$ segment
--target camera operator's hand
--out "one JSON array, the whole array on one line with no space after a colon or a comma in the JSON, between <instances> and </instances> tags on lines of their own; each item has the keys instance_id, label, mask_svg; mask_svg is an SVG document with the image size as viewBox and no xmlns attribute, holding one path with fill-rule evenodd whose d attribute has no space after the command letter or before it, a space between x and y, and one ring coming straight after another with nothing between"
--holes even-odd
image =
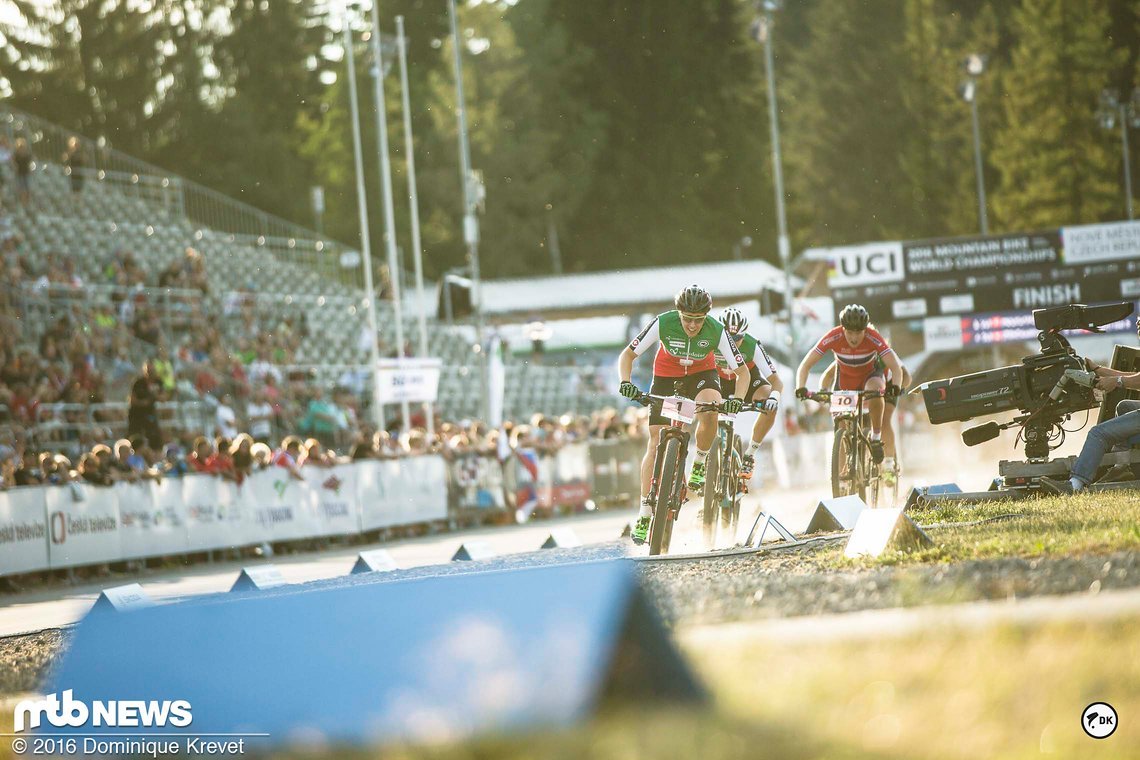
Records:
<instances>
[{"instance_id":1,"label":"camera operator's hand","mask_svg":"<svg viewBox=\"0 0 1140 760\"><path fill-rule=\"evenodd\" d=\"M809 390L805 387L800 387L795 390L795 397L799 400L803 401L808 399L809 395Z\"/></svg>"},{"instance_id":2,"label":"camera operator's hand","mask_svg":"<svg viewBox=\"0 0 1140 760\"><path fill-rule=\"evenodd\" d=\"M630 399L635 399L640 395L640 391L636 385L629 381L623 381L619 387L619 393L624 397Z\"/></svg>"},{"instance_id":3,"label":"camera operator's hand","mask_svg":"<svg viewBox=\"0 0 1140 760\"><path fill-rule=\"evenodd\" d=\"M1086 357L1083 360L1085 367L1086 371L1093 372L1095 373L1100 367L1097 365L1090 359Z\"/></svg>"},{"instance_id":4,"label":"camera operator's hand","mask_svg":"<svg viewBox=\"0 0 1140 760\"><path fill-rule=\"evenodd\" d=\"M1116 390L1123 387L1121 376L1115 375L1098 377L1095 386L1098 390L1109 392Z\"/></svg>"}]
</instances>

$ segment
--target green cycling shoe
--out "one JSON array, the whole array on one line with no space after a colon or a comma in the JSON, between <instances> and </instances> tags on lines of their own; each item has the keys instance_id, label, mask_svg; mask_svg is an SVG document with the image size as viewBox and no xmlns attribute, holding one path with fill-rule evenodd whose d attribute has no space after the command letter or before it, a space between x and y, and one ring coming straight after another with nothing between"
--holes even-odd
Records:
<instances>
[{"instance_id":1,"label":"green cycling shoe","mask_svg":"<svg viewBox=\"0 0 1140 760\"><path fill-rule=\"evenodd\" d=\"M646 541L651 519L649 516L638 518L631 531L631 537L634 543L640 545Z\"/></svg>"}]
</instances>

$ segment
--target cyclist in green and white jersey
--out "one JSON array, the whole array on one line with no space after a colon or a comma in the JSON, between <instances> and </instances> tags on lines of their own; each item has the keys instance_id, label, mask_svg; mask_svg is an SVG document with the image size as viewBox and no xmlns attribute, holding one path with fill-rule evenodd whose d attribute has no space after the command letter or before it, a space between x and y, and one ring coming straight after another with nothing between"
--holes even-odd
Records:
<instances>
[{"instance_id":1,"label":"cyclist in green and white jersey","mask_svg":"<svg viewBox=\"0 0 1140 760\"><path fill-rule=\"evenodd\" d=\"M760 414L755 422L750 443L742 459L741 476L746 479L752 478L756 454L762 442L773 426L783 388L783 384L771 359L760 342L747 333L748 321L744 314L736 308L728 308L721 315L720 320L738 347L750 374L748 395L743 399L745 403L752 402L762 407L767 414ZM726 382L734 382L734 376L726 372L727 364L718 350L715 357L723 388Z\"/></svg>"},{"instance_id":2,"label":"cyclist in green and white jersey","mask_svg":"<svg viewBox=\"0 0 1140 760\"><path fill-rule=\"evenodd\" d=\"M749 389L750 376L738 348L719 321L708 315L712 305L711 295L703 288L693 285L677 293L674 302L676 309L659 315L624 349L619 358L620 393L627 398L637 398L641 391L630 381L634 360L658 343L650 394L666 396L673 395L676 382L681 382L681 395L701 403L722 403L722 393L714 355L718 348L725 358L726 367L735 373L736 384L724 407L729 414L739 412ZM655 409L650 416L650 433L641 473L641 505L638 519L632 531L632 539L637 543L644 542L650 522L652 504L648 500L660 432L670 423ZM717 435L717 412L706 412L697 415L695 439L697 451L689 482L690 489L696 491L703 487L706 457Z\"/></svg>"}]
</instances>

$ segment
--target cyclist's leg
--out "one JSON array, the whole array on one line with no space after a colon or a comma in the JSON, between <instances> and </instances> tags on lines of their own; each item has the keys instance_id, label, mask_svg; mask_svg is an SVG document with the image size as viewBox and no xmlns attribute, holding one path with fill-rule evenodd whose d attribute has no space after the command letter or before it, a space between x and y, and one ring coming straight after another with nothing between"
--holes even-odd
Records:
<instances>
[{"instance_id":1,"label":"cyclist's leg","mask_svg":"<svg viewBox=\"0 0 1140 760\"><path fill-rule=\"evenodd\" d=\"M871 421L870 446L872 458L876 463L881 463L884 458L884 448L882 438L882 430L885 404L882 397L866 399ZM869 391L885 391L886 385L885 378L880 370L871 374L864 384L864 388Z\"/></svg>"},{"instance_id":2,"label":"cyclist's leg","mask_svg":"<svg viewBox=\"0 0 1140 760\"><path fill-rule=\"evenodd\" d=\"M714 370L710 370L692 374L686 378L683 390L685 397L693 399L698 403L720 403L722 399L719 374ZM717 434L718 415L715 411L697 414L695 425L695 441L697 450L707 452L712 446Z\"/></svg>"},{"instance_id":3,"label":"cyclist's leg","mask_svg":"<svg viewBox=\"0 0 1140 760\"><path fill-rule=\"evenodd\" d=\"M885 406L882 425L882 438L885 456L891 458L896 457L896 440L893 422L896 410L896 406L890 398L885 398L884 401Z\"/></svg>"},{"instance_id":4,"label":"cyclist's leg","mask_svg":"<svg viewBox=\"0 0 1140 760\"><path fill-rule=\"evenodd\" d=\"M649 438L647 445L646 452L641 465L641 496L643 500L649 495L659 438L661 430L664 429L665 425L651 425L649 429Z\"/></svg>"},{"instance_id":5,"label":"cyclist's leg","mask_svg":"<svg viewBox=\"0 0 1140 760\"><path fill-rule=\"evenodd\" d=\"M885 405L882 396L866 399L871 421L872 439L881 439L882 431ZM883 392L886 388L885 380L881 372L875 372L868 377L863 386L865 390Z\"/></svg>"},{"instance_id":6,"label":"cyclist's leg","mask_svg":"<svg viewBox=\"0 0 1140 760\"><path fill-rule=\"evenodd\" d=\"M697 414L695 426L695 437L696 451L689 481L690 488L697 490L703 486L707 454L715 443L717 435L718 412L713 411ZM693 399L698 403L720 403L722 399L718 372L714 370L694 374L687 382L685 395Z\"/></svg>"},{"instance_id":7,"label":"cyclist's leg","mask_svg":"<svg viewBox=\"0 0 1140 760\"><path fill-rule=\"evenodd\" d=\"M661 431L669 425L669 420L661 415L657 407L651 407L649 422L649 436L645 455L642 462L641 475L642 516L648 516L649 510L645 503L645 499L649 494L653 476L654 465ZM654 395L671 395L674 391L674 384L679 378L653 376L650 389L650 393Z\"/></svg>"},{"instance_id":8,"label":"cyclist's leg","mask_svg":"<svg viewBox=\"0 0 1140 760\"><path fill-rule=\"evenodd\" d=\"M750 453L754 454L754 450L758 448L774 425L777 415L768 413L760 413L754 425L751 441ZM748 401L757 404L767 400L771 394L773 389L767 378L760 376L757 370L753 369Z\"/></svg>"}]
</instances>

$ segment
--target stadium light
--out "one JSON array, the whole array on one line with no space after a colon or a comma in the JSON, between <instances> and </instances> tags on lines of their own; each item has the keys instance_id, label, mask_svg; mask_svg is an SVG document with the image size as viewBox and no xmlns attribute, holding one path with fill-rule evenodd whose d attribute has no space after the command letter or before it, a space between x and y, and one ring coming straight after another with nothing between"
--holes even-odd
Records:
<instances>
[{"instance_id":1,"label":"stadium light","mask_svg":"<svg viewBox=\"0 0 1140 760\"><path fill-rule=\"evenodd\" d=\"M396 353L397 366L403 363L405 345L402 308L401 267L396 244L393 192L387 123L387 114L384 81L390 65L386 65L384 60L378 2L374 0L372 7L372 33L370 42L373 60L371 72L374 79L380 172L385 226L384 231L392 301L394 327L397 346ZM401 399L401 431L406 434L410 432L410 408L407 399Z\"/></svg>"},{"instance_id":2,"label":"stadium light","mask_svg":"<svg viewBox=\"0 0 1140 760\"><path fill-rule=\"evenodd\" d=\"M418 322L421 358L429 357L429 344L426 323L426 302L424 290L422 258L422 245L419 216L411 116L408 72L407 67L407 42L404 30L404 16L396 16L398 50L401 81L403 118L405 139L405 157L407 172L415 281L419 309ZM423 406L428 436L434 435L435 425L433 411L429 402L424 402Z\"/></svg>"},{"instance_id":3,"label":"stadium light","mask_svg":"<svg viewBox=\"0 0 1140 760\"><path fill-rule=\"evenodd\" d=\"M378 329L376 317L375 291L372 271L366 193L364 180L362 142L359 123L360 119L355 70L353 42L348 2L344 2L344 18L343 41L348 77L357 193L366 295L365 303L368 328L370 333L369 348L371 368L373 417L377 430L385 429L382 395L380 390Z\"/></svg>"},{"instance_id":4,"label":"stadium light","mask_svg":"<svg viewBox=\"0 0 1140 760\"><path fill-rule=\"evenodd\" d=\"M763 0L758 6L762 13L754 22L751 29L753 37L764 45L771 139L778 226L778 251L784 273L785 303L788 314L789 336L793 351L797 342L791 274L791 255L787 224L780 143L772 38L774 15L782 6L781 0Z\"/></svg>"},{"instance_id":5,"label":"stadium light","mask_svg":"<svg viewBox=\"0 0 1140 760\"><path fill-rule=\"evenodd\" d=\"M1130 126L1134 128L1140 127L1140 88L1134 88L1129 101L1122 101L1117 90L1107 88L1101 94L1099 107L1096 116L1103 129L1113 130L1119 120L1121 132L1124 183L1126 195L1126 207L1129 221L1134 218L1134 209L1132 189L1128 130Z\"/></svg>"},{"instance_id":6,"label":"stadium light","mask_svg":"<svg viewBox=\"0 0 1140 760\"><path fill-rule=\"evenodd\" d=\"M453 40L454 65L457 97L456 102L461 178L464 195L464 206L463 229L472 281L471 302L476 328L476 347L482 347L484 331L481 297L478 209L485 195L485 190L480 177L471 167L462 68L462 40L457 29L457 13L455 0L448 0L450 28ZM480 350L476 352L479 368L481 393L480 404L480 417L487 421L490 411L488 367L484 353Z\"/></svg>"},{"instance_id":7,"label":"stadium light","mask_svg":"<svg viewBox=\"0 0 1140 760\"><path fill-rule=\"evenodd\" d=\"M987 61L986 56L979 54L971 54L963 61L962 65L968 79L959 86L959 94L965 102L969 103L971 108L975 161L980 230L982 235L988 235L988 222L981 147L980 129L977 102L977 83L976 79L984 73Z\"/></svg>"}]
</instances>

